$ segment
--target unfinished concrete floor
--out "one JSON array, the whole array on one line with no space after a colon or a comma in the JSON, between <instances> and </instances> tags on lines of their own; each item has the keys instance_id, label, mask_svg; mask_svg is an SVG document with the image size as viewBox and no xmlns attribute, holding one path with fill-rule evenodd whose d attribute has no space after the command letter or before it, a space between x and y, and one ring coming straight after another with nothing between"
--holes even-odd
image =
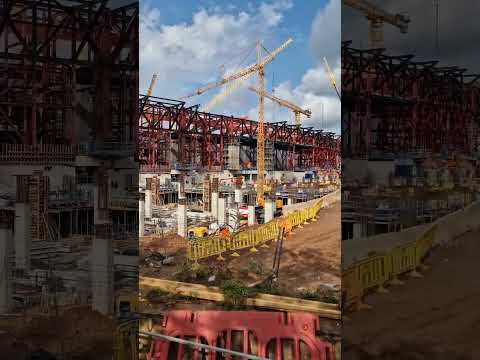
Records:
<instances>
[{"instance_id":1,"label":"unfinished concrete floor","mask_svg":"<svg viewBox=\"0 0 480 360\"><path fill-rule=\"evenodd\" d=\"M390 288L390 294L373 294L367 297L366 302L374 308L357 312L348 315L350 320L344 322L343 330L344 342L344 360L361 359L480 359L478 336L480 329L480 278L477 274L480 267L480 231L465 233L449 248L437 248L427 263L432 267L423 272L424 278L406 280L404 285Z\"/></svg>"}]
</instances>

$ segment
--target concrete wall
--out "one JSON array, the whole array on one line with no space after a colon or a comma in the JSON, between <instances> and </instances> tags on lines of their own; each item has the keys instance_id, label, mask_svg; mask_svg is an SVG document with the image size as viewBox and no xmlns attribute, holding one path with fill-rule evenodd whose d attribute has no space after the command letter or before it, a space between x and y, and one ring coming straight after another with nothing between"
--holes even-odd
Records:
<instances>
[{"instance_id":1,"label":"concrete wall","mask_svg":"<svg viewBox=\"0 0 480 360\"><path fill-rule=\"evenodd\" d=\"M53 190L61 189L63 182L63 175L75 176L75 168L68 166L52 166L51 170L46 171L44 166L36 166L0 165L0 184L12 191L14 194L16 190L16 177L12 175L31 175L36 170L41 170L44 175L48 175L50 178L50 189Z\"/></svg>"},{"instance_id":2,"label":"concrete wall","mask_svg":"<svg viewBox=\"0 0 480 360\"><path fill-rule=\"evenodd\" d=\"M434 237L435 244L445 244L471 230L478 230L480 227L480 201L476 201L465 208L447 215L437 220L433 223L419 225L405 229L399 232L387 233L373 236L350 240L346 240L342 242L342 266L347 267L354 261L367 257L369 253L374 252L382 253L388 251L396 246L416 240L420 236L434 224L437 226Z\"/></svg>"},{"instance_id":3,"label":"concrete wall","mask_svg":"<svg viewBox=\"0 0 480 360\"><path fill-rule=\"evenodd\" d=\"M347 181L350 179L360 179L365 180L370 177L373 186L374 184L381 185L389 185L389 176L394 172L395 166L394 161L377 161L355 160L345 160L343 164L342 175Z\"/></svg>"}]
</instances>

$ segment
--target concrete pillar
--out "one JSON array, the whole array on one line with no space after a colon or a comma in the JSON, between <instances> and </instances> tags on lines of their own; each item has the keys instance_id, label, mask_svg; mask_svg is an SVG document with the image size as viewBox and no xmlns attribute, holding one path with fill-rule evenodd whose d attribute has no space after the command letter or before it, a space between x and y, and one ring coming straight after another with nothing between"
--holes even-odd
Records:
<instances>
[{"instance_id":1,"label":"concrete pillar","mask_svg":"<svg viewBox=\"0 0 480 360\"><path fill-rule=\"evenodd\" d=\"M113 252L113 230L110 217L109 205L110 203L110 184L108 170L99 168L97 171L96 181L96 185L94 193L94 225L95 231L92 243L91 258L92 305L92 309L106 315L111 315L114 309Z\"/></svg>"},{"instance_id":2,"label":"concrete pillar","mask_svg":"<svg viewBox=\"0 0 480 360\"><path fill-rule=\"evenodd\" d=\"M238 206L234 205L234 207L228 209L228 224L234 229L236 229L239 224L239 211Z\"/></svg>"},{"instance_id":3,"label":"concrete pillar","mask_svg":"<svg viewBox=\"0 0 480 360\"><path fill-rule=\"evenodd\" d=\"M12 233L8 217L4 213L0 213L0 289L0 314L9 313L12 309L13 304L12 299L12 287L11 268L12 242Z\"/></svg>"},{"instance_id":4,"label":"concrete pillar","mask_svg":"<svg viewBox=\"0 0 480 360\"><path fill-rule=\"evenodd\" d=\"M32 217L30 204L26 202L17 202L15 205L15 231L14 235L15 257L15 269L22 270L25 274L29 274L30 269L31 235L31 223Z\"/></svg>"},{"instance_id":5,"label":"concrete pillar","mask_svg":"<svg viewBox=\"0 0 480 360\"><path fill-rule=\"evenodd\" d=\"M150 219L152 218L152 190L145 189L145 218Z\"/></svg>"},{"instance_id":6,"label":"concrete pillar","mask_svg":"<svg viewBox=\"0 0 480 360\"><path fill-rule=\"evenodd\" d=\"M254 225L256 224L255 211L255 205L248 205L248 224L249 226Z\"/></svg>"},{"instance_id":7,"label":"concrete pillar","mask_svg":"<svg viewBox=\"0 0 480 360\"><path fill-rule=\"evenodd\" d=\"M183 237L187 237L187 212L186 199L184 198L180 198L178 203L177 212L177 233L178 235Z\"/></svg>"},{"instance_id":8,"label":"concrete pillar","mask_svg":"<svg viewBox=\"0 0 480 360\"><path fill-rule=\"evenodd\" d=\"M225 225L226 223L226 203L227 199L223 196L220 196L218 200L218 207L217 220L219 225Z\"/></svg>"},{"instance_id":9,"label":"concrete pillar","mask_svg":"<svg viewBox=\"0 0 480 360\"><path fill-rule=\"evenodd\" d=\"M243 193L242 189L235 189L234 192L234 202L238 204L242 203L243 197Z\"/></svg>"},{"instance_id":10,"label":"concrete pillar","mask_svg":"<svg viewBox=\"0 0 480 360\"><path fill-rule=\"evenodd\" d=\"M139 236L143 236L144 235L145 223L145 203L143 194L140 194L139 203L139 217L138 221L139 227Z\"/></svg>"},{"instance_id":11,"label":"concrete pillar","mask_svg":"<svg viewBox=\"0 0 480 360\"><path fill-rule=\"evenodd\" d=\"M353 238L361 238L362 236L362 224L360 223L354 223L353 226Z\"/></svg>"},{"instance_id":12,"label":"concrete pillar","mask_svg":"<svg viewBox=\"0 0 480 360\"><path fill-rule=\"evenodd\" d=\"M287 200L287 205L293 205L294 203L294 198L290 197L288 197Z\"/></svg>"},{"instance_id":13,"label":"concrete pillar","mask_svg":"<svg viewBox=\"0 0 480 360\"><path fill-rule=\"evenodd\" d=\"M211 213L214 218L218 218L218 204L219 196L218 192L212 192L211 197Z\"/></svg>"},{"instance_id":14,"label":"concrete pillar","mask_svg":"<svg viewBox=\"0 0 480 360\"><path fill-rule=\"evenodd\" d=\"M95 235L93 238L91 258L91 270L92 292L92 309L106 315L110 315L113 313L114 305L113 258L113 250L112 227L111 223L106 223L98 224L95 224Z\"/></svg>"},{"instance_id":15,"label":"concrete pillar","mask_svg":"<svg viewBox=\"0 0 480 360\"><path fill-rule=\"evenodd\" d=\"M265 218L264 222L266 223L272 220L273 220L275 212L275 202L273 199L267 198L265 200L265 210L264 208L265 214Z\"/></svg>"}]
</instances>

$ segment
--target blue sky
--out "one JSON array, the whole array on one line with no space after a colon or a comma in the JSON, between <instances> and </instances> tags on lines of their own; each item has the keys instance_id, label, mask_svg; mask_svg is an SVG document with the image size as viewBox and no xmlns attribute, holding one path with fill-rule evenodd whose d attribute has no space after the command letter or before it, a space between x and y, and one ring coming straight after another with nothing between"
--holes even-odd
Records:
<instances>
[{"instance_id":1,"label":"blue sky","mask_svg":"<svg viewBox=\"0 0 480 360\"><path fill-rule=\"evenodd\" d=\"M266 69L266 86L268 91L311 110L313 114L311 119L304 119L304 125L338 131L340 126L340 111L339 102L329 85L323 65L323 56L327 57L339 80L340 70L340 0L302 1L298 0L234 1L190 0L171 2L141 0L140 35L140 92L145 92L154 71L159 75L153 94L160 97L178 98L215 79L220 75L220 66L225 65L227 73L255 62L254 44L259 37L267 50L272 51L290 37L294 40L293 44L284 50ZM245 86L255 84L255 76L209 111L231 115L247 115L256 121L256 97ZM266 103L266 121L286 120L290 122L293 118L292 113L273 104ZM198 104L203 105L223 89L214 89L206 94L186 100L188 105ZM250 54L245 61L241 62L250 50Z\"/></svg>"}]
</instances>

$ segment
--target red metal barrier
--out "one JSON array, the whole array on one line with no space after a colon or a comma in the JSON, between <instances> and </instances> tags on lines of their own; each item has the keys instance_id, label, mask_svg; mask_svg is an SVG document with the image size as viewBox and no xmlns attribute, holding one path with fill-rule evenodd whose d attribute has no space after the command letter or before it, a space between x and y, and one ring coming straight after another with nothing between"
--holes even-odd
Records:
<instances>
[{"instance_id":1,"label":"red metal barrier","mask_svg":"<svg viewBox=\"0 0 480 360\"><path fill-rule=\"evenodd\" d=\"M305 313L292 313L249 311L200 311L194 312L182 310L176 310L168 313L164 319L163 326L165 335L171 336L209 345L275 360L334 360L333 346L329 343L321 340L316 335L320 327L320 320L316 315ZM154 339L147 360L181 360L185 359L202 360L216 360L225 358L213 351L197 349L161 339Z\"/></svg>"}]
</instances>

